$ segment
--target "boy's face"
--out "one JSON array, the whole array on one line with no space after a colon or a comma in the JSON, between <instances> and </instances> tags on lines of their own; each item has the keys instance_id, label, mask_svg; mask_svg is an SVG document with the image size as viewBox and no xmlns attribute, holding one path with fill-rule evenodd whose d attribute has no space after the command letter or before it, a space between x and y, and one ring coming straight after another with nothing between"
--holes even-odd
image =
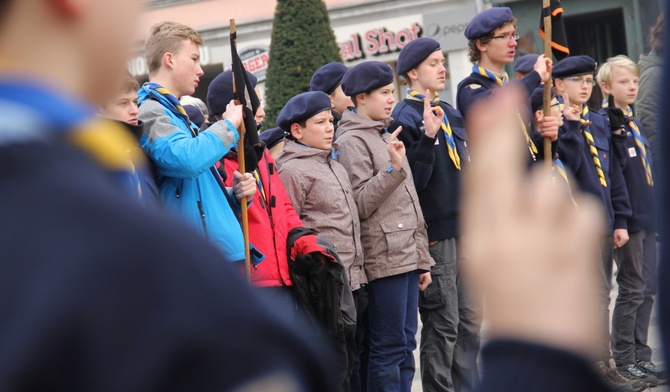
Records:
<instances>
[{"instance_id":1,"label":"boy's face","mask_svg":"<svg viewBox=\"0 0 670 392\"><path fill-rule=\"evenodd\" d=\"M118 95L101 109L101 115L106 118L124 122L133 125L138 125L138 107L137 102L138 98L135 90L118 94Z\"/></svg>"},{"instance_id":2,"label":"boy's face","mask_svg":"<svg viewBox=\"0 0 670 392\"><path fill-rule=\"evenodd\" d=\"M558 99L555 97L553 97L550 102L551 108L551 115L552 117L556 117L559 121L559 127L563 125L563 114L562 109L563 105L559 103ZM541 109L535 112L538 113L536 114L543 115L543 109Z\"/></svg>"},{"instance_id":3,"label":"boy's face","mask_svg":"<svg viewBox=\"0 0 670 392\"><path fill-rule=\"evenodd\" d=\"M184 95L190 95L194 93L200 81L200 77L204 74L199 62L200 54L198 45L189 39L184 39L181 44L180 48L172 56L173 74L172 72L173 81L176 91L171 92L179 98Z\"/></svg>"},{"instance_id":4,"label":"boy's face","mask_svg":"<svg viewBox=\"0 0 670 392\"><path fill-rule=\"evenodd\" d=\"M344 113L344 112L348 107L352 107L353 103L350 97L349 97L344 94L341 86L338 86L330 95L331 103L334 110L340 114Z\"/></svg>"},{"instance_id":5,"label":"boy's face","mask_svg":"<svg viewBox=\"0 0 670 392\"><path fill-rule=\"evenodd\" d=\"M359 97L362 96L363 100L359 100L359 111L362 105L363 106L366 117L376 121L384 120L389 118L392 112L393 106L395 102L394 91L395 91L393 83L388 85L374 90L369 93L360 94Z\"/></svg>"},{"instance_id":6,"label":"boy's face","mask_svg":"<svg viewBox=\"0 0 670 392\"><path fill-rule=\"evenodd\" d=\"M624 108L634 103L637 96L639 77L630 69L618 66L612 69L611 79L610 83L605 82L601 83L601 88L605 94L614 96L615 103L617 107Z\"/></svg>"},{"instance_id":7,"label":"boy's face","mask_svg":"<svg viewBox=\"0 0 670 392\"><path fill-rule=\"evenodd\" d=\"M557 93L566 93L570 100L571 104L581 105L587 102L593 92L594 78L592 74L567 77L563 79L556 79L555 83L557 89Z\"/></svg>"},{"instance_id":8,"label":"boy's face","mask_svg":"<svg viewBox=\"0 0 670 392\"><path fill-rule=\"evenodd\" d=\"M427 88L432 92L440 91L444 89L446 80L445 75L446 70L444 66L444 56L441 51L435 51L423 61L415 68L409 71L407 76L409 77L413 89L423 94Z\"/></svg>"},{"instance_id":9,"label":"boy's face","mask_svg":"<svg viewBox=\"0 0 670 392\"><path fill-rule=\"evenodd\" d=\"M299 142L310 147L325 150L330 150L332 146L334 128L333 123L333 118L331 110L325 110L308 119L303 127L299 124L296 123L292 124L291 132L294 138Z\"/></svg>"},{"instance_id":10,"label":"boy's face","mask_svg":"<svg viewBox=\"0 0 670 392\"><path fill-rule=\"evenodd\" d=\"M485 58L491 63L495 65L503 65L512 63L514 61L515 53L515 49L518 45L518 42L513 38L516 33L516 27L513 23L509 23L494 30L493 37L490 42L483 44L477 44L483 58Z\"/></svg>"},{"instance_id":11,"label":"boy's face","mask_svg":"<svg viewBox=\"0 0 670 392\"><path fill-rule=\"evenodd\" d=\"M263 120L266 115L266 113L263 106L262 101L260 98L261 96L260 91L257 86L255 89L256 94L259 98L260 104L255 114L255 121L258 127L262 122Z\"/></svg>"}]
</instances>

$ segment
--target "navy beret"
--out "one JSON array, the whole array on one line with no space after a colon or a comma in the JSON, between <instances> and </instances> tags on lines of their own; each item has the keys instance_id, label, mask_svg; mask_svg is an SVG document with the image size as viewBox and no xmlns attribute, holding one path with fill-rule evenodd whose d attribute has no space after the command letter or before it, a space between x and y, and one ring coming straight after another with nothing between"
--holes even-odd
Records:
<instances>
[{"instance_id":1,"label":"navy beret","mask_svg":"<svg viewBox=\"0 0 670 392\"><path fill-rule=\"evenodd\" d=\"M224 113L229 102L234 99L232 80L232 70L228 70L221 73L215 77L209 85L206 99L211 115L220 115ZM247 71L246 72L253 86L255 87L257 83L257 79L254 75Z\"/></svg>"},{"instance_id":2,"label":"navy beret","mask_svg":"<svg viewBox=\"0 0 670 392\"><path fill-rule=\"evenodd\" d=\"M331 94L339 86L343 76L350 68L339 62L332 62L320 67L313 75L310 81L310 89L313 91L321 91L327 94Z\"/></svg>"},{"instance_id":3,"label":"navy beret","mask_svg":"<svg viewBox=\"0 0 670 392\"><path fill-rule=\"evenodd\" d=\"M396 69L398 75L404 75L408 72L416 67L434 52L440 50L440 43L432 38L422 37L408 43L401 51L398 58Z\"/></svg>"},{"instance_id":4,"label":"navy beret","mask_svg":"<svg viewBox=\"0 0 670 392\"><path fill-rule=\"evenodd\" d=\"M195 106L191 105L184 105L183 107L187 114L190 120L199 127L205 122L204 116L200 110L200 109Z\"/></svg>"},{"instance_id":5,"label":"navy beret","mask_svg":"<svg viewBox=\"0 0 670 392\"><path fill-rule=\"evenodd\" d=\"M325 110L331 110L331 104L330 97L322 91L312 91L299 94L291 98L285 105L280 112L277 119L277 126L282 129L287 133L290 133L290 128L293 123L299 123L304 121Z\"/></svg>"},{"instance_id":6,"label":"navy beret","mask_svg":"<svg viewBox=\"0 0 670 392\"><path fill-rule=\"evenodd\" d=\"M530 73L534 70L534 66L539 56L538 54L527 54L517 58L514 64L514 70L519 73L526 74Z\"/></svg>"},{"instance_id":7,"label":"navy beret","mask_svg":"<svg viewBox=\"0 0 670 392\"><path fill-rule=\"evenodd\" d=\"M394 73L389 65L378 61L366 61L356 65L347 72L344 76L341 83L344 94L351 97L361 93L367 93L392 83L394 79Z\"/></svg>"},{"instance_id":8,"label":"navy beret","mask_svg":"<svg viewBox=\"0 0 670 392\"><path fill-rule=\"evenodd\" d=\"M264 131L259 135L259 139L264 142L267 148L271 148L280 142L285 139L285 131L279 127L275 127Z\"/></svg>"},{"instance_id":9,"label":"navy beret","mask_svg":"<svg viewBox=\"0 0 670 392\"><path fill-rule=\"evenodd\" d=\"M560 61L553 66L552 75L553 78L559 79L571 76L575 76L588 74L592 74L596 71L597 63L591 57L583 55L577 56L570 56Z\"/></svg>"},{"instance_id":10,"label":"navy beret","mask_svg":"<svg viewBox=\"0 0 670 392\"><path fill-rule=\"evenodd\" d=\"M478 14L473 18L466 28L464 34L468 40L476 39L489 33L500 27L513 19L513 15L511 9L507 7L493 7Z\"/></svg>"},{"instance_id":11,"label":"navy beret","mask_svg":"<svg viewBox=\"0 0 670 392\"><path fill-rule=\"evenodd\" d=\"M535 89L534 89L530 96L531 109L533 113L538 110L539 110L543 107L544 89L545 87L541 86ZM555 96L555 93L552 87L551 94L552 100Z\"/></svg>"}]
</instances>

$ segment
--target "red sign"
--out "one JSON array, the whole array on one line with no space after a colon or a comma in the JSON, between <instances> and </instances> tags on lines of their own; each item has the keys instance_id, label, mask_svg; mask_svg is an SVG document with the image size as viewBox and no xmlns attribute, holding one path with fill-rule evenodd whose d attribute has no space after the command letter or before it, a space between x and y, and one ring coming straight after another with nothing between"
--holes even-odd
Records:
<instances>
[{"instance_id":1,"label":"red sign","mask_svg":"<svg viewBox=\"0 0 670 392\"><path fill-rule=\"evenodd\" d=\"M405 45L421 36L422 30L418 23L414 23L408 28L402 29L396 32L390 31L383 27L369 30L362 34L352 34L349 40L339 43L340 51L340 55L344 61L353 61L364 58L369 55L376 56L391 52L400 51Z\"/></svg>"}]
</instances>

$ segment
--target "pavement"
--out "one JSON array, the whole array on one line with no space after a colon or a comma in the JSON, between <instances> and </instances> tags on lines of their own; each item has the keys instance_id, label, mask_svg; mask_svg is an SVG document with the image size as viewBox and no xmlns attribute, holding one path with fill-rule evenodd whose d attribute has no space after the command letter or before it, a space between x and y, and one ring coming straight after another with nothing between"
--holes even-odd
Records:
<instances>
[{"instance_id":1,"label":"pavement","mask_svg":"<svg viewBox=\"0 0 670 392\"><path fill-rule=\"evenodd\" d=\"M662 359L662 355L661 338L658 323L659 318L655 310L652 317L649 335L649 344L653 351L652 357L652 361L661 368L666 368ZM411 392L422 392L422 385L420 375L419 350L418 346L414 353L415 356L416 370L412 387ZM614 279L613 286L614 286L611 295L610 316L611 318L611 312L614 306L618 289ZM670 392L670 385L667 384L648 389L648 391L655 392ZM484 319L482 331L482 344L485 344L487 332L486 329L486 320ZM422 325L419 319L419 326L417 336L417 345L419 345Z\"/></svg>"}]
</instances>

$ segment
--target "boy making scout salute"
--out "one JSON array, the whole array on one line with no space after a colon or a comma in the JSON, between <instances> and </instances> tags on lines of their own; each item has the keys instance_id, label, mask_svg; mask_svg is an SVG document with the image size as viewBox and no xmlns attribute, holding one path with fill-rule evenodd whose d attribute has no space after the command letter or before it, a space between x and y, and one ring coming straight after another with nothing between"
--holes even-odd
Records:
<instances>
[{"instance_id":1,"label":"boy making scout salute","mask_svg":"<svg viewBox=\"0 0 670 392\"><path fill-rule=\"evenodd\" d=\"M397 66L397 74L405 79L409 85L406 98L395 107L392 116L404 128L397 138L405 144L414 182L427 226L430 253L436 264L431 273L433 283L420 294L419 309L423 326L421 334L421 360L422 386L424 391L473 391L478 379L478 373L476 361L479 348L479 335L480 323L472 298L466 295L463 283L459 278L458 259L460 255L458 220L461 170L469 160L466 134L460 113L437 96L437 92L445 88L444 56L437 41L430 38L419 38L406 45L400 53Z\"/></svg>"},{"instance_id":2,"label":"boy making scout salute","mask_svg":"<svg viewBox=\"0 0 670 392\"><path fill-rule=\"evenodd\" d=\"M514 61L516 45L519 37L516 31L516 20L508 7L494 7L477 14L469 24L464 33L468 40L470 61L474 64L472 73L459 83L457 91L457 107L463 118L467 118L469 109L475 101L489 96L493 90L507 83L509 79L504 67ZM551 60L541 55L536 60L533 71L518 81L525 89L528 96L542 82L549 80L551 75Z\"/></svg>"},{"instance_id":3,"label":"boy making scout salute","mask_svg":"<svg viewBox=\"0 0 670 392\"><path fill-rule=\"evenodd\" d=\"M346 110L339 125L337 145L340 150L339 161L349 174L361 222L361 238L365 254L364 267L368 281L370 344L367 387L369 391L410 391L414 372L413 352L416 347L415 335L417 331L419 290L423 290L431 282L430 269L434 263L428 251L428 240L423 216L408 164L405 160L405 146L396 139L401 127L391 134L387 130L391 123L391 114L394 97L394 74L389 65L371 60L357 65L346 73L341 83L345 94L352 98L356 110Z\"/></svg>"},{"instance_id":4,"label":"boy making scout salute","mask_svg":"<svg viewBox=\"0 0 670 392\"><path fill-rule=\"evenodd\" d=\"M602 277L601 287L602 325L602 337L600 359L597 365L607 382L612 386L624 391L639 390L647 385L643 381L637 380L627 380L611 365L609 308L613 262L613 249L623 247L628 240L627 220L631 215L631 208L624 178L612 144L611 132L604 116L588 107L587 102L591 95L595 84L594 75L596 64L594 60L588 56L570 56L557 63L553 70L554 85L556 90L556 95L563 98L565 107L564 113L565 119L559 140L558 153L566 168L573 173L576 181L582 191L592 194L600 201L608 219L607 227L603 228L606 234L601 245L601 261L599 265Z\"/></svg>"}]
</instances>

